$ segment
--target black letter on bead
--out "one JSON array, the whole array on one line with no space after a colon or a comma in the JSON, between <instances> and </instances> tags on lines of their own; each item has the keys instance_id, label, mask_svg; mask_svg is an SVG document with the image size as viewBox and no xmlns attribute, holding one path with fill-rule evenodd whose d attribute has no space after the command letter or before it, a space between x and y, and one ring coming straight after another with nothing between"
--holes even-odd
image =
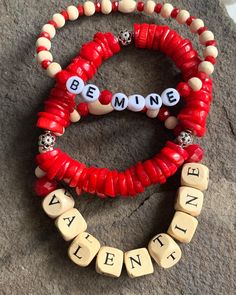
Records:
<instances>
[{"instance_id":1,"label":"black letter on bead","mask_svg":"<svg viewBox=\"0 0 236 295\"><path fill-rule=\"evenodd\" d=\"M199 174L199 169L197 168L193 168L189 167L188 170L187 175L190 175L197 176L198 178ZM192 172L189 171L192 170ZM197 172L195 172L196 169Z\"/></svg>"},{"instance_id":2,"label":"black letter on bead","mask_svg":"<svg viewBox=\"0 0 236 295\"><path fill-rule=\"evenodd\" d=\"M93 98L93 92L97 89L95 87L91 86L89 86L89 87L86 94L87 96L88 97Z\"/></svg>"},{"instance_id":3,"label":"black letter on bead","mask_svg":"<svg viewBox=\"0 0 236 295\"><path fill-rule=\"evenodd\" d=\"M158 105L159 103L159 97L157 96L150 96L150 103L151 105L155 104Z\"/></svg>"},{"instance_id":4,"label":"black letter on bead","mask_svg":"<svg viewBox=\"0 0 236 295\"><path fill-rule=\"evenodd\" d=\"M49 201L49 205L52 205L60 203L61 202L57 199L55 194L54 194L50 202ZM55 200L55 201L54 202L54 200Z\"/></svg>"},{"instance_id":5,"label":"black letter on bead","mask_svg":"<svg viewBox=\"0 0 236 295\"><path fill-rule=\"evenodd\" d=\"M138 96L135 96L136 103L138 106L139 103Z\"/></svg>"},{"instance_id":6,"label":"black letter on bead","mask_svg":"<svg viewBox=\"0 0 236 295\"><path fill-rule=\"evenodd\" d=\"M160 239L162 236L163 235L161 235L157 236L154 240L153 238L153 242L158 241L161 247L164 246L164 245Z\"/></svg>"},{"instance_id":7,"label":"black letter on bead","mask_svg":"<svg viewBox=\"0 0 236 295\"><path fill-rule=\"evenodd\" d=\"M75 252L73 254L79 259L83 258L82 257L77 255L77 254L82 247L79 245Z\"/></svg>"},{"instance_id":8,"label":"black letter on bead","mask_svg":"<svg viewBox=\"0 0 236 295\"><path fill-rule=\"evenodd\" d=\"M75 90L73 91L77 90L78 86L79 86L79 82L77 80L73 80L72 85L71 83L70 89Z\"/></svg>"},{"instance_id":9,"label":"black letter on bead","mask_svg":"<svg viewBox=\"0 0 236 295\"><path fill-rule=\"evenodd\" d=\"M167 257L168 260L170 256L174 261L176 259L173 254L175 253L175 251L173 252Z\"/></svg>"},{"instance_id":10,"label":"black letter on bead","mask_svg":"<svg viewBox=\"0 0 236 295\"><path fill-rule=\"evenodd\" d=\"M140 266L142 266L140 258L140 254L138 254L137 257L139 259L135 260L133 257L129 257L131 262L132 269L136 267L134 265L133 262L134 262L138 264Z\"/></svg>"},{"instance_id":11,"label":"black letter on bead","mask_svg":"<svg viewBox=\"0 0 236 295\"><path fill-rule=\"evenodd\" d=\"M185 229L181 228L176 225L175 228L176 229L177 229L185 233L186 235L187 229Z\"/></svg>"},{"instance_id":12,"label":"black letter on bead","mask_svg":"<svg viewBox=\"0 0 236 295\"><path fill-rule=\"evenodd\" d=\"M93 242L89 241L88 237L89 239L90 235L91 234L89 234L84 238L86 239L91 243Z\"/></svg>"},{"instance_id":13,"label":"black letter on bead","mask_svg":"<svg viewBox=\"0 0 236 295\"><path fill-rule=\"evenodd\" d=\"M114 260L115 254L107 252L106 253L106 258L104 264L111 266L114 265L113 258ZM108 262L110 261L113 262L109 264ZM108 256L111 255L111 257Z\"/></svg>"},{"instance_id":14,"label":"black letter on bead","mask_svg":"<svg viewBox=\"0 0 236 295\"><path fill-rule=\"evenodd\" d=\"M123 109L124 108L125 98L122 98L120 102L118 96L117 98L116 96L114 105L116 108L117 104L120 108L120 105Z\"/></svg>"},{"instance_id":15,"label":"black letter on bead","mask_svg":"<svg viewBox=\"0 0 236 295\"><path fill-rule=\"evenodd\" d=\"M173 91L169 91L171 92L167 92L166 94L169 101L171 103L175 102L176 100L173 95Z\"/></svg>"},{"instance_id":16,"label":"black letter on bead","mask_svg":"<svg viewBox=\"0 0 236 295\"><path fill-rule=\"evenodd\" d=\"M185 204L193 205L193 206L197 207L197 206L196 202L195 204L193 203L191 203L199 198L197 197L186 194L188 195L186 197L192 198L188 201L187 200Z\"/></svg>"},{"instance_id":17,"label":"black letter on bead","mask_svg":"<svg viewBox=\"0 0 236 295\"><path fill-rule=\"evenodd\" d=\"M63 218L63 220L68 220L67 226L70 227L71 224L75 218L75 216L71 217Z\"/></svg>"}]
</instances>

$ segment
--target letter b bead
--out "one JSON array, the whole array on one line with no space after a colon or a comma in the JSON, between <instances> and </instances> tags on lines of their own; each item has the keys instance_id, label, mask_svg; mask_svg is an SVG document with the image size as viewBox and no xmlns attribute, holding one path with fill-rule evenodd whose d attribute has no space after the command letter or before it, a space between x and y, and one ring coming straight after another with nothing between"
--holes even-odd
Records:
<instances>
[{"instance_id":1,"label":"letter b bead","mask_svg":"<svg viewBox=\"0 0 236 295\"><path fill-rule=\"evenodd\" d=\"M73 76L69 78L66 83L66 87L69 92L73 94L80 94L82 91L84 87L84 81L79 77L77 76Z\"/></svg>"}]
</instances>

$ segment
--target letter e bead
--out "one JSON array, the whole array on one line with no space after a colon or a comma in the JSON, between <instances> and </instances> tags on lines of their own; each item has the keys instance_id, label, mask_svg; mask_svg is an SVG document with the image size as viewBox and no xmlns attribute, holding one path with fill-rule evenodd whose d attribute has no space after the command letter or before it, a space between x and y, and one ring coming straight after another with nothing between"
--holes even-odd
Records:
<instances>
[{"instance_id":1,"label":"letter e bead","mask_svg":"<svg viewBox=\"0 0 236 295\"><path fill-rule=\"evenodd\" d=\"M208 186L209 178L209 169L204 165L197 163L188 163L183 166L181 174L181 185L195 188L200 190L203 191L207 190Z\"/></svg>"}]
</instances>

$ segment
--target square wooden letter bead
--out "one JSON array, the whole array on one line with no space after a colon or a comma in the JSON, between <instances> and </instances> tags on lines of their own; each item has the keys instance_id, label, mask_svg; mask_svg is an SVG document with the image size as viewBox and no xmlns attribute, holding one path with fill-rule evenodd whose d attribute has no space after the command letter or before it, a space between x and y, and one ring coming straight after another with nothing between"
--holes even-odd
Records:
<instances>
[{"instance_id":1,"label":"square wooden letter bead","mask_svg":"<svg viewBox=\"0 0 236 295\"><path fill-rule=\"evenodd\" d=\"M156 262L158 265L164 268L169 268L173 266L180 260L181 256L181 250L177 243L168 235L164 233L163 233L156 235L149 243L148 248L149 252L152 257Z\"/></svg>"},{"instance_id":2,"label":"square wooden letter bead","mask_svg":"<svg viewBox=\"0 0 236 295\"><path fill-rule=\"evenodd\" d=\"M68 250L68 254L71 260L78 265L82 267L87 267L96 255L100 248L100 242L95 238L87 232L83 232L76 237L71 244Z\"/></svg>"},{"instance_id":3,"label":"square wooden letter bead","mask_svg":"<svg viewBox=\"0 0 236 295\"><path fill-rule=\"evenodd\" d=\"M178 191L177 193L177 197L175 206L175 210L185 212L192 215L193 216L198 216L201 212L203 204L203 200L204 196L202 192L201 191L194 188L189 187L185 186L181 186Z\"/></svg>"},{"instance_id":4,"label":"square wooden letter bead","mask_svg":"<svg viewBox=\"0 0 236 295\"><path fill-rule=\"evenodd\" d=\"M154 272L152 261L147 249L145 248L139 248L141 249L137 249L129 251L125 253L125 264L129 277L133 278L151 274Z\"/></svg>"},{"instance_id":5,"label":"square wooden letter bead","mask_svg":"<svg viewBox=\"0 0 236 295\"><path fill-rule=\"evenodd\" d=\"M177 240L183 243L189 243L193 237L194 234L196 230L198 224L198 220L190 215L189 214L178 211L176 211L171 223L168 229L167 233L173 237Z\"/></svg>"},{"instance_id":6,"label":"square wooden letter bead","mask_svg":"<svg viewBox=\"0 0 236 295\"><path fill-rule=\"evenodd\" d=\"M55 224L65 240L67 241L71 240L79 234L83 232L87 229L87 225L84 219L80 213L77 209L73 208L59 216L55 221Z\"/></svg>"},{"instance_id":7,"label":"square wooden letter bead","mask_svg":"<svg viewBox=\"0 0 236 295\"><path fill-rule=\"evenodd\" d=\"M121 274L122 269L123 265L124 256L123 251L120 250L115 248L104 246L99 250L96 261L96 270L98 273L113 277L119 277Z\"/></svg>"},{"instance_id":8,"label":"square wooden letter bead","mask_svg":"<svg viewBox=\"0 0 236 295\"><path fill-rule=\"evenodd\" d=\"M186 186L192 187L200 190L203 191L207 190L208 186L209 178L209 169L204 165L197 163L188 163L183 166L181 176L181 185Z\"/></svg>"},{"instance_id":9,"label":"square wooden letter bead","mask_svg":"<svg viewBox=\"0 0 236 295\"><path fill-rule=\"evenodd\" d=\"M64 189L57 189L49 194L43 199L42 204L43 209L48 216L52 218L55 218L67 211L73 208L75 203L74 200L70 194Z\"/></svg>"}]
</instances>

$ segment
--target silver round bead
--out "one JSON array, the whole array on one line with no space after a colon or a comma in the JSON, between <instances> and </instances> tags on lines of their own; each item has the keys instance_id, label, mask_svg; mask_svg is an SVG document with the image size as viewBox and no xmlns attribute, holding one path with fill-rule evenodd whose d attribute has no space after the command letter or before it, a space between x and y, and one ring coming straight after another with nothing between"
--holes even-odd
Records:
<instances>
[{"instance_id":1,"label":"silver round bead","mask_svg":"<svg viewBox=\"0 0 236 295\"><path fill-rule=\"evenodd\" d=\"M178 144L179 144L183 147L185 147L192 144L193 142L193 136L191 132L192 131L188 131L189 130L185 131L181 131L177 138L177 140Z\"/></svg>"},{"instance_id":2,"label":"silver round bead","mask_svg":"<svg viewBox=\"0 0 236 295\"><path fill-rule=\"evenodd\" d=\"M126 29L125 29L121 31L120 30L118 37L119 42L124 46L126 46L132 43L133 37L133 32L131 32Z\"/></svg>"},{"instance_id":3,"label":"silver round bead","mask_svg":"<svg viewBox=\"0 0 236 295\"><path fill-rule=\"evenodd\" d=\"M41 149L41 150L45 151L52 150L55 145L56 141L56 136L52 134L51 133L50 131L46 131L45 133L40 135L39 137L38 144Z\"/></svg>"}]
</instances>

